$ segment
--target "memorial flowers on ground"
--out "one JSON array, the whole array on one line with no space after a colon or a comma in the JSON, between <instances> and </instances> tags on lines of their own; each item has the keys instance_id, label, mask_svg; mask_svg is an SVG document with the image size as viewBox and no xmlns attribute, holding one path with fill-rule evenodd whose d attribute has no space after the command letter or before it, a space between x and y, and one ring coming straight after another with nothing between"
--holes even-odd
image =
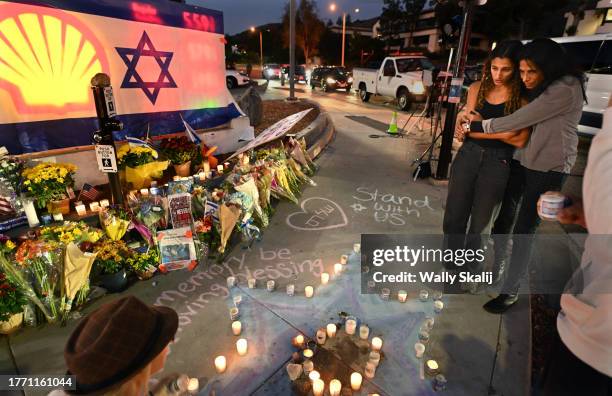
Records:
<instances>
[{"instance_id":1,"label":"memorial flowers on ground","mask_svg":"<svg viewBox=\"0 0 612 396\"><path fill-rule=\"evenodd\" d=\"M135 189L148 188L152 180L161 178L164 170L168 168L168 161L159 161L157 151L150 147L142 146L137 146L123 145L117 149L118 168L125 172L125 180L129 187Z\"/></svg>"}]
</instances>

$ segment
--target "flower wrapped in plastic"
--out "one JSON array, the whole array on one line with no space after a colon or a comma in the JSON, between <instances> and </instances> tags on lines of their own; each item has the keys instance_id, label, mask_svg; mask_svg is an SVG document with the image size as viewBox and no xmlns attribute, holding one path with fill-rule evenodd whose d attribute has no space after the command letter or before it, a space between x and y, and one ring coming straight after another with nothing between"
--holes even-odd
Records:
<instances>
[{"instance_id":1,"label":"flower wrapped in plastic","mask_svg":"<svg viewBox=\"0 0 612 396\"><path fill-rule=\"evenodd\" d=\"M66 221L60 225L55 225L45 226L40 229L40 238L45 241L67 245L72 242L79 244L85 242L90 242L95 243L103 236L103 232L101 230L89 226L83 222L76 222Z\"/></svg>"},{"instance_id":2,"label":"flower wrapped in plastic","mask_svg":"<svg viewBox=\"0 0 612 396\"><path fill-rule=\"evenodd\" d=\"M129 214L126 211L119 207L109 207L99 212L100 223L109 238L114 241L117 241L123 238L129 227L131 222Z\"/></svg>"},{"instance_id":3,"label":"flower wrapped in plastic","mask_svg":"<svg viewBox=\"0 0 612 396\"><path fill-rule=\"evenodd\" d=\"M118 167L125 172L125 182L133 189L140 189L150 187L151 181L162 177L169 164L169 161L157 161L158 154L153 148L142 146L137 146L123 145L117 151L117 155Z\"/></svg>"},{"instance_id":4,"label":"flower wrapped in plastic","mask_svg":"<svg viewBox=\"0 0 612 396\"><path fill-rule=\"evenodd\" d=\"M83 252L73 241L67 246L64 258L63 276L63 280L62 311L62 321L65 322L72 308L74 300L78 293L88 289L89 287L89 276L94 262L96 258L97 253Z\"/></svg>"},{"instance_id":5,"label":"flower wrapped in plastic","mask_svg":"<svg viewBox=\"0 0 612 396\"><path fill-rule=\"evenodd\" d=\"M253 202L252 209L257 218L259 219L263 227L268 227L269 221L267 214L263 210L260 204L260 200L259 191L257 186L253 177L249 175L243 183L235 186L236 191L243 193L250 197L251 201Z\"/></svg>"},{"instance_id":6,"label":"flower wrapped in plastic","mask_svg":"<svg viewBox=\"0 0 612 396\"><path fill-rule=\"evenodd\" d=\"M312 176L316 170L316 166L308 153L306 149L306 143L304 137L299 141L293 138L289 138L288 143L288 152L291 158L298 162L303 168L303 172L308 176Z\"/></svg>"},{"instance_id":7,"label":"flower wrapped in plastic","mask_svg":"<svg viewBox=\"0 0 612 396\"><path fill-rule=\"evenodd\" d=\"M156 245L155 236L157 233L157 229L161 227L162 221L165 217L165 210L161 200L157 200L157 195L150 198L140 200L138 204L132 208L133 212L135 213L135 217L132 222L134 227L149 244L151 246Z\"/></svg>"},{"instance_id":8,"label":"flower wrapped in plastic","mask_svg":"<svg viewBox=\"0 0 612 396\"><path fill-rule=\"evenodd\" d=\"M231 205L221 204L219 208L219 220L221 228L221 236L219 250L220 253L224 253L228 241L240 217L241 209L235 205Z\"/></svg>"}]
</instances>

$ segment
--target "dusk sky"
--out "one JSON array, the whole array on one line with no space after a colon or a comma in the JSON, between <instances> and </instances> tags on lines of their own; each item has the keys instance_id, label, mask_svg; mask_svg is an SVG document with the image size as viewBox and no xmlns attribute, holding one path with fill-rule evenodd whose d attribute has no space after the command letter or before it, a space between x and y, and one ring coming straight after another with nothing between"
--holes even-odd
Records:
<instances>
[{"instance_id":1,"label":"dusk sky","mask_svg":"<svg viewBox=\"0 0 612 396\"><path fill-rule=\"evenodd\" d=\"M224 14L224 19L225 33L230 35L241 32L252 26L262 25L268 23L280 22L284 6L289 1L281 0L187 0L187 3L222 11ZM353 20L371 18L381 14L383 0L319 0L317 3L319 11L319 16L325 21L330 18L335 22L338 17L342 15L342 12L350 12ZM333 1L337 6L337 10L334 14L329 10L329 6ZM354 13L354 8L360 8L359 14ZM299 4L299 0L295 1Z\"/></svg>"}]
</instances>

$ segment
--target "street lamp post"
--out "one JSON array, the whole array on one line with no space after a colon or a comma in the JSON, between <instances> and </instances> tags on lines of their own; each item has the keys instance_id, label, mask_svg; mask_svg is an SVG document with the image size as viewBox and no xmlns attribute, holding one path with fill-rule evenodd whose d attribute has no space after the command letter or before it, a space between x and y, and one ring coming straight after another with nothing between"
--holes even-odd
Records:
<instances>
[{"instance_id":1,"label":"street lamp post","mask_svg":"<svg viewBox=\"0 0 612 396\"><path fill-rule=\"evenodd\" d=\"M294 79L295 71L295 38L296 34L295 27L296 23L295 19L296 15L296 4L295 0L290 0L290 6L289 8L290 16L290 65L289 82L290 94L288 100L291 101L296 101L297 99L295 96L295 83Z\"/></svg>"},{"instance_id":2,"label":"street lamp post","mask_svg":"<svg viewBox=\"0 0 612 396\"><path fill-rule=\"evenodd\" d=\"M260 28L259 33L260 53L260 70L263 74L263 44L262 31ZM250 28L251 32L255 32L256 31L256 27L252 27Z\"/></svg>"},{"instance_id":3,"label":"street lamp post","mask_svg":"<svg viewBox=\"0 0 612 396\"><path fill-rule=\"evenodd\" d=\"M344 67L345 65L345 60L346 26L346 21L347 13L343 11L342 20L342 37L341 62L341 66ZM330 11L335 12L337 8L336 4L332 3L331 5L330 3ZM354 9L355 14L360 12L359 8Z\"/></svg>"}]
</instances>

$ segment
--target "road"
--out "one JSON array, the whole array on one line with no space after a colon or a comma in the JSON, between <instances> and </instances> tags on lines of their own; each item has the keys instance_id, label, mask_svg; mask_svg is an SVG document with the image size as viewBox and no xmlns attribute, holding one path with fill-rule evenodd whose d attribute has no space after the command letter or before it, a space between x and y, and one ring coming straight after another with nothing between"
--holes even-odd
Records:
<instances>
[{"instance_id":1,"label":"road","mask_svg":"<svg viewBox=\"0 0 612 396\"><path fill-rule=\"evenodd\" d=\"M299 86L297 96L317 101L330 115L336 127L337 137L316 161L320 168L313 179L317 185L305 187L298 206L285 202L279 204L261 241L248 250L239 245L230 252L225 262L197 269L193 272L176 272L137 283L124 293L134 294L148 302L173 307L179 314L179 329L165 372L183 372L200 379L201 395L289 395L293 391L285 369L294 350L290 340L299 333L314 338L317 329L340 321L338 314L343 311L356 317L384 340L382 360L372 381L364 378L364 392L388 395L433 395L431 377L421 378L420 362L414 357L414 345L426 315L434 315L436 320L425 353L426 359L436 359L448 381L447 395L486 395L490 387L507 396L525 394L529 381L530 332L528 300L524 296L513 310L502 316L488 315L481 308L488 295L444 295L444 311L435 315L432 300L423 303L412 293L405 304L393 296L387 302L378 296L361 293L359 255L351 251L362 234L440 234L447 189L433 186L426 180L413 181L411 163L431 141L429 130L412 128L419 118L412 118L402 138L390 138L384 132L394 109L391 105L378 102L362 104L356 96L341 92L323 93ZM25 330L11 337L10 346L20 373L65 373L62 350L68 335L78 322L72 320L66 327L50 326ZM335 375L347 386L350 370L363 371L363 362L354 353L329 355L324 366L317 367L326 383ZM244 336L248 341L248 356L238 357L235 348L236 336L232 335L229 311L238 295L242 298L239 307ZM344 253L349 255L347 269L324 286L319 277L323 271L333 274L333 267ZM281 99L287 97L287 90L272 81L263 99ZM223 374L216 374L212 361L219 354L228 358L228 370ZM10 373L12 367L4 341L0 370ZM258 288L249 290L245 281L252 276L258 279ZM238 287L228 288L226 282L228 275L238 278ZM104 297L87 308L86 313L117 295ZM315 285L315 297L305 298L304 287ZM288 284L295 284L296 296L289 296L284 292ZM265 291L268 280L276 281L275 292ZM398 122L400 126L410 117L409 113L401 113ZM313 223L313 214L321 214Z\"/></svg>"}]
</instances>

